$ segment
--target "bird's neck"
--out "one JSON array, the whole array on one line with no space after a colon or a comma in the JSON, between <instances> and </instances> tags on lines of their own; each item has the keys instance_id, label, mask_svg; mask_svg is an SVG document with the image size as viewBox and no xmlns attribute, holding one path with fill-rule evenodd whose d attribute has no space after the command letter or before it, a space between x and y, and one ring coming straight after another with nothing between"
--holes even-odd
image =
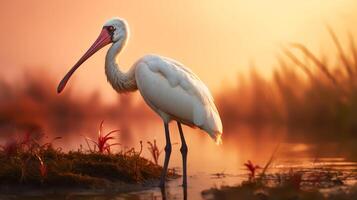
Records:
<instances>
[{"instance_id":1,"label":"bird's neck","mask_svg":"<svg viewBox=\"0 0 357 200\"><path fill-rule=\"evenodd\" d=\"M128 70L130 71L126 72L121 71L116 61L116 59L119 54L124 47L125 45L125 39L116 42L110 47L107 53L105 63L105 71L107 78L108 81L117 92L120 93L131 92L137 90L137 87L135 77L135 70L136 69L132 68Z\"/></svg>"}]
</instances>

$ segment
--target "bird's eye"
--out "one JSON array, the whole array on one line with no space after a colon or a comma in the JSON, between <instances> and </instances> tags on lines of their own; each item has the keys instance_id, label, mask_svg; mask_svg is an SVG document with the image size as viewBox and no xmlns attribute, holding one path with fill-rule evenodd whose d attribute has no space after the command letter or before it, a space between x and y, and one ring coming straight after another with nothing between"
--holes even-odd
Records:
<instances>
[{"instance_id":1,"label":"bird's eye","mask_svg":"<svg viewBox=\"0 0 357 200\"><path fill-rule=\"evenodd\" d=\"M111 33L115 31L115 27L113 26L108 26L107 30Z\"/></svg>"}]
</instances>

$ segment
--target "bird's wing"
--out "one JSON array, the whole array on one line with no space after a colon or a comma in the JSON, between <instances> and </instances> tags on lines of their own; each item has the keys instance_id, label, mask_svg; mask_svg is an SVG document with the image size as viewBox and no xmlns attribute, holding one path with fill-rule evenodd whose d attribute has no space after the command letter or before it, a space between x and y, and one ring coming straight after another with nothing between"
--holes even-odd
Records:
<instances>
[{"instance_id":1,"label":"bird's wing","mask_svg":"<svg viewBox=\"0 0 357 200\"><path fill-rule=\"evenodd\" d=\"M220 118L212 96L210 92L204 83L189 69L180 63L174 60L159 56L151 55L146 57L143 60L152 72L157 73L161 75L165 78L172 88L180 87L185 92L192 97L196 99L198 103L193 106L193 124L207 131L212 137L216 137L216 133L222 133L222 126Z\"/></svg>"},{"instance_id":2,"label":"bird's wing","mask_svg":"<svg viewBox=\"0 0 357 200\"><path fill-rule=\"evenodd\" d=\"M214 103L214 99L213 99L212 95L206 85L201 81L197 75L192 72L189 68L187 68L182 64L172 59L166 58L162 58L171 66L172 70L177 70L177 72L181 74L180 80L181 80L179 84L181 87L184 86L195 94L203 104L208 106L213 109L214 112L218 114L218 111ZM188 85L186 86L185 84L187 81Z\"/></svg>"}]
</instances>

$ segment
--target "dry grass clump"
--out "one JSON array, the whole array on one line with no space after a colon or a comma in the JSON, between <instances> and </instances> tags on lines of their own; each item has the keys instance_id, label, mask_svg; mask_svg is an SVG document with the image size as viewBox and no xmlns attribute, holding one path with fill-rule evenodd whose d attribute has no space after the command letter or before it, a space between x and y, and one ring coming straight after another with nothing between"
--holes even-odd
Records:
<instances>
[{"instance_id":1,"label":"dry grass clump","mask_svg":"<svg viewBox=\"0 0 357 200\"><path fill-rule=\"evenodd\" d=\"M143 183L147 181L159 179L162 168L158 165L140 156L143 144L138 152L133 148L128 151L122 151L115 153L109 152L105 154L100 151L84 151L80 149L77 151L71 151L67 153L62 152L61 149L55 149L51 142L42 144L37 140L33 139L30 135L25 135L23 139L17 140L9 140L0 150L0 185L28 186L43 187L62 187L103 188L110 187L117 183Z\"/></svg>"},{"instance_id":2,"label":"dry grass clump","mask_svg":"<svg viewBox=\"0 0 357 200\"><path fill-rule=\"evenodd\" d=\"M269 199L280 200L292 199L297 200L345 200L356 199L357 195L357 186L353 187L339 187L343 186L349 175L343 174L337 170L325 169L315 168L317 169L304 169L291 169L286 172L271 173L262 175L262 174L257 175L257 178L252 179L250 175L248 181L243 181L240 185L234 186L224 186L220 188L213 188L202 192L203 199L223 199L228 200L232 199L259 200L265 200ZM327 189L325 188L336 189L336 191L325 194L320 191L320 189Z\"/></svg>"},{"instance_id":3,"label":"dry grass clump","mask_svg":"<svg viewBox=\"0 0 357 200\"><path fill-rule=\"evenodd\" d=\"M162 148L160 151L156 143L156 141L155 139L153 143L152 143L149 141L147 142L149 146L148 149L153 159L155 164L158 165L158 161L161 153L162 152Z\"/></svg>"}]
</instances>

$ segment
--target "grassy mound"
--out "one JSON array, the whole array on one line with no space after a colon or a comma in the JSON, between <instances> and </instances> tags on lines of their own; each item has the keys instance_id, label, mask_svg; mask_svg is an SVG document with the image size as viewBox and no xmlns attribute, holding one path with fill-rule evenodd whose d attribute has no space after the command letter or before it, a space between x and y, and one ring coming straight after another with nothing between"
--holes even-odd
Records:
<instances>
[{"instance_id":1,"label":"grassy mound","mask_svg":"<svg viewBox=\"0 0 357 200\"><path fill-rule=\"evenodd\" d=\"M62 153L56 150L50 145L40 152L42 161L40 162L38 158L30 152L19 152L10 156L2 150L0 153L0 184L9 184L14 185L19 184L24 185L53 186L57 186L100 187L106 187L116 182L135 183L142 183L148 180L157 179L160 177L161 167L142 157L135 152L111 154L74 152Z\"/></svg>"},{"instance_id":2,"label":"grassy mound","mask_svg":"<svg viewBox=\"0 0 357 200\"><path fill-rule=\"evenodd\" d=\"M119 186L123 186L147 183L152 183L160 178L162 167L140 156L143 148L142 143L139 153L133 148L126 152L122 151L118 153L111 153L110 148L113 144L109 144L108 141L113 138L108 134L103 136L99 133L98 142L92 141L96 146L92 149L85 151L81 148L76 151L62 152L60 148L56 149L49 143L42 144L28 134L19 140L10 140L0 148L0 190L23 187L21 188L73 188L106 189L111 188L115 189ZM172 177L175 175L174 171L169 171L168 175Z\"/></svg>"}]
</instances>

